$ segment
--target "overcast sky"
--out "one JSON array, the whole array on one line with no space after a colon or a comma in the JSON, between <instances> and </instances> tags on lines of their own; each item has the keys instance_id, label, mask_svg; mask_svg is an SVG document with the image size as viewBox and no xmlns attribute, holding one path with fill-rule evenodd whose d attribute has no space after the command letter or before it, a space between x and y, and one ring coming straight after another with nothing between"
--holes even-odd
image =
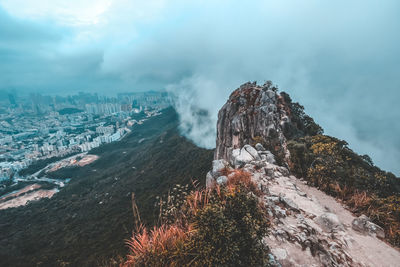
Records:
<instances>
[{"instance_id":1,"label":"overcast sky","mask_svg":"<svg viewBox=\"0 0 400 267\"><path fill-rule=\"evenodd\" d=\"M220 1L104 0L0 0L0 89L57 93L69 93L84 91L108 93L121 91L169 89L179 95L178 107L189 137L198 144L207 147L214 146L216 114L233 89L248 80L261 82L271 80L303 105L328 134L347 140L352 148L362 154L369 153L378 166L400 175L400 110L399 106L400 88L400 0L338 0ZM208 118L197 119L192 113L196 108L208 110Z\"/></svg>"}]
</instances>

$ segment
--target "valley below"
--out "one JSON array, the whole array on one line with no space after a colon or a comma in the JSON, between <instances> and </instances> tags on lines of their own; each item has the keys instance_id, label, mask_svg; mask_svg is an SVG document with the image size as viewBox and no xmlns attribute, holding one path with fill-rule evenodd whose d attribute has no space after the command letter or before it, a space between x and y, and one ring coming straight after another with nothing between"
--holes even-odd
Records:
<instances>
[{"instance_id":1,"label":"valley below","mask_svg":"<svg viewBox=\"0 0 400 267\"><path fill-rule=\"evenodd\" d=\"M76 156L50 164L40 171L52 170L46 173L36 172L32 183L9 193L1 198L14 198L14 202L2 202L0 213L0 266L101 266L109 263L111 259L126 255L127 249L124 241L130 237L134 226L131 197L135 195L143 221L150 225L157 222L157 214L155 207L156 197L166 193L174 184L191 184L196 180L203 185L205 174L210 167L213 151L199 148L178 133L178 114L171 108L163 111L162 115L151 118L141 125L135 125L130 134L120 141L102 146L92 150L89 154ZM17 204L22 206L12 208L5 208ZM40 201L28 201L41 197ZM56 186L56 182L65 184Z\"/></svg>"},{"instance_id":2,"label":"valley below","mask_svg":"<svg viewBox=\"0 0 400 267\"><path fill-rule=\"evenodd\" d=\"M50 178L46 176L52 176L52 172L56 171L63 168L76 167L82 167L92 163L99 158L97 155L91 155L86 152L84 152L49 164L43 168L30 175L23 177L19 177L15 179L15 183L8 188L8 191L12 190L11 192L3 194L0 198L0 209L14 208L20 206L26 205L30 201L36 201L42 198L50 198L55 194L72 179L68 178L60 179L56 177ZM14 187L20 187L20 189L13 190L13 186ZM22 188L21 185L27 185ZM46 188L42 188L44 184Z\"/></svg>"}]
</instances>

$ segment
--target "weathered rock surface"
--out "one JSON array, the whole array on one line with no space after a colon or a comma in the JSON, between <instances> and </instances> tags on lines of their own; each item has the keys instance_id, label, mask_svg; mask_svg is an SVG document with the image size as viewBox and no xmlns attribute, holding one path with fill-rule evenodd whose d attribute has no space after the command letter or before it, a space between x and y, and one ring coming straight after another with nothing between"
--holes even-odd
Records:
<instances>
[{"instance_id":1,"label":"weathered rock surface","mask_svg":"<svg viewBox=\"0 0 400 267\"><path fill-rule=\"evenodd\" d=\"M363 215L361 215L361 216L353 220L352 224L352 228L355 230L364 234L368 234L374 236L376 236L380 238L384 238L385 236L384 230L379 226L370 221L370 220L367 216Z\"/></svg>"},{"instance_id":2,"label":"weathered rock surface","mask_svg":"<svg viewBox=\"0 0 400 267\"><path fill-rule=\"evenodd\" d=\"M324 231L328 232L332 232L340 230L344 230L343 226L340 222L338 218L335 214L327 212L328 213L324 213L316 218L315 220L320 226Z\"/></svg>"},{"instance_id":3,"label":"weathered rock surface","mask_svg":"<svg viewBox=\"0 0 400 267\"><path fill-rule=\"evenodd\" d=\"M225 160L224 159L221 159L217 160L213 160L212 165L212 170L207 173L206 180L206 186L209 186L215 182L219 182L216 180L223 175L224 170L229 169L230 167L229 163ZM220 183L222 183L224 179L222 177L222 181L220 178Z\"/></svg>"},{"instance_id":4,"label":"weathered rock surface","mask_svg":"<svg viewBox=\"0 0 400 267\"><path fill-rule=\"evenodd\" d=\"M286 148L286 140L283 133L283 125L287 123L288 117L285 110L279 107L278 100L280 96L275 93L275 89L269 81L261 87L253 83L245 83L232 93L227 103L223 106L218 115L217 132L217 144L214 157L216 159L224 159L232 163L230 159L233 150L244 147L245 145L252 144L261 140L268 146L267 149L274 150L272 152L287 160L290 154ZM247 151L251 156L256 157L254 151ZM255 150L261 150L262 146L261 143Z\"/></svg>"}]
</instances>

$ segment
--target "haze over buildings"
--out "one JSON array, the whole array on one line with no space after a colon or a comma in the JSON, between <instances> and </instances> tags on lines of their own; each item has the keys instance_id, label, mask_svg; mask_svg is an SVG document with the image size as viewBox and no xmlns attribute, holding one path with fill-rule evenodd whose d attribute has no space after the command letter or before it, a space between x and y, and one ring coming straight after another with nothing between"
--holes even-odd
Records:
<instances>
[{"instance_id":1,"label":"haze over buildings","mask_svg":"<svg viewBox=\"0 0 400 267\"><path fill-rule=\"evenodd\" d=\"M316 1L254 1L250 3L241 1L177 1L151 0L144 1L112 0L65 1L59 0L3 0L0 5L0 89L22 93L46 93L71 94L82 91L103 93L168 89L177 95L177 108L181 115L183 132L201 146L214 147L216 115L231 90L246 81L270 79L282 89L289 92L295 100L304 104L307 112L325 129L326 133L347 140L359 154L370 154L375 163L385 169L399 174L400 142L400 124L396 122L400 116L398 105L400 82L400 52L399 18L400 4L397 0Z\"/></svg>"},{"instance_id":2,"label":"haze over buildings","mask_svg":"<svg viewBox=\"0 0 400 267\"><path fill-rule=\"evenodd\" d=\"M79 153L86 152L101 145L117 141L130 132L133 125L140 124L147 118L158 114L159 110L163 109L171 105L171 100L168 94L156 92L148 92L144 93L130 93L120 94L116 97L107 97L96 94L82 93L66 97L31 94L28 98L12 97L13 101L0 101L2 105L0 116L0 185L7 185L25 177L18 173L37 161L47 159L59 159Z\"/></svg>"}]
</instances>

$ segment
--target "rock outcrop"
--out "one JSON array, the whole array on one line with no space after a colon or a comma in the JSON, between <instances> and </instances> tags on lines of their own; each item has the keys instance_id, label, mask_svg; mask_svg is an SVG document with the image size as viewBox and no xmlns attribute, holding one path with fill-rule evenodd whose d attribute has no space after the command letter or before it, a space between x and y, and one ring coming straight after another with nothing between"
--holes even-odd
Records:
<instances>
[{"instance_id":1,"label":"rock outcrop","mask_svg":"<svg viewBox=\"0 0 400 267\"><path fill-rule=\"evenodd\" d=\"M380 238L384 238L385 236L384 230L379 226L373 223L367 216L363 215L361 215L361 216L353 220L352 224L352 228L356 231L360 232L364 234L368 234L374 236L376 236Z\"/></svg>"},{"instance_id":2,"label":"rock outcrop","mask_svg":"<svg viewBox=\"0 0 400 267\"><path fill-rule=\"evenodd\" d=\"M226 183L229 178L229 172L236 169L240 169L251 174L252 180L258 187L263 194L259 199L265 207L271 222L269 234L263 239L270 249L270 263L274 266L394 266L400 262L400 252L378 238L384 238L384 232L382 228L374 224L365 216L356 217L342 206L338 201L315 188L308 186L306 182L293 176L288 168L290 161L290 154L287 149L284 131L286 124L290 124L289 111L271 83L267 82L263 86L259 86L254 83L246 83L232 93L227 102L219 112L217 130L217 141L212 170L207 175L207 186Z\"/></svg>"},{"instance_id":3,"label":"rock outcrop","mask_svg":"<svg viewBox=\"0 0 400 267\"><path fill-rule=\"evenodd\" d=\"M282 161L288 160L289 156L289 152L286 148L286 140L283 131L284 125L289 122L289 118L285 110L280 103L280 97L276 92L276 88L272 86L272 82L267 82L262 86L258 86L255 82L244 84L230 95L229 99L219 112L218 116L217 133L217 144L214 157L216 159L224 159L228 161L233 150L241 148L248 144L262 143ZM248 153L244 153L239 159L239 164L244 163L240 160L248 161L250 158ZM240 155L246 151L241 151Z\"/></svg>"}]
</instances>

